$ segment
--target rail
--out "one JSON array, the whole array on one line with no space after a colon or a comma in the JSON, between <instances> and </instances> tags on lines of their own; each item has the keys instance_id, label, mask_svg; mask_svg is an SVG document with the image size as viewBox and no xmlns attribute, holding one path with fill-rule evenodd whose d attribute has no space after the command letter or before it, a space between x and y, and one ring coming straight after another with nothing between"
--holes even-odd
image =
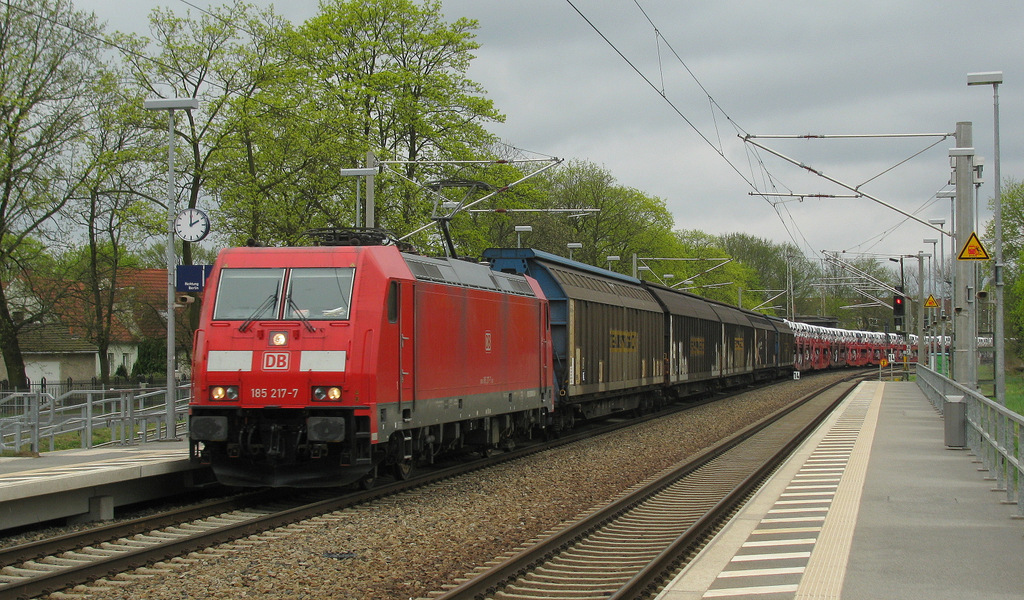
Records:
<instances>
[{"instance_id":1,"label":"rail","mask_svg":"<svg viewBox=\"0 0 1024 600\"><path fill-rule=\"evenodd\" d=\"M39 391L11 393L0 399L0 452L22 452L27 445L31 452L39 453L45 444L51 452L58 447L57 439L79 436L78 446L83 449L111 443L125 445L175 438L184 427L190 387L186 384L176 387L174 431L168 431L167 424L166 389L130 389L78 390L59 395ZM109 439L105 433L99 437L93 435L104 430L109 431Z\"/></svg>"},{"instance_id":2,"label":"rail","mask_svg":"<svg viewBox=\"0 0 1024 600\"><path fill-rule=\"evenodd\" d=\"M965 439L967 446L981 462L984 469L990 473L998 491L1006 490L1006 502L1017 505L1017 515L1024 518L1024 447L1021 443L1021 437L1024 430L1024 417L973 390L945 377L923 365L918 365L916 382L920 388L940 413L944 413L947 400L959 399L966 404L966 432Z\"/></svg>"}]
</instances>

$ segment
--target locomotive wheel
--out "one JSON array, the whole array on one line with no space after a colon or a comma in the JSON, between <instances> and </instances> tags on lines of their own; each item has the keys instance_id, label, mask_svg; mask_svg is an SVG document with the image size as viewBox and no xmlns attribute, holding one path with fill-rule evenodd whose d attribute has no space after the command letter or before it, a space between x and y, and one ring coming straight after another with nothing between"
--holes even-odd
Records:
<instances>
[{"instance_id":1,"label":"locomotive wheel","mask_svg":"<svg viewBox=\"0 0 1024 600\"><path fill-rule=\"evenodd\" d=\"M392 474L397 481L404 481L410 479L414 471L415 463L411 442L412 438L406 439L402 432L394 432L389 439L388 460Z\"/></svg>"},{"instance_id":2,"label":"locomotive wheel","mask_svg":"<svg viewBox=\"0 0 1024 600\"><path fill-rule=\"evenodd\" d=\"M371 470L359 480L358 484L360 489L365 490L371 490L375 485L378 473L378 467L375 463Z\"/></svg>"},{"instance_id":3,"label":"locomotive wheel","mask_svg":"<svg viewBox=\"0 0 1024 600\"><path fill-rule=\"evenodd\" d=\"M403 481L410 479L412 477L414 470L414 464L411 458L407 460L403 460L398 462L392 466L392 473L396 480Z\"/></svg>"}]
</instances>

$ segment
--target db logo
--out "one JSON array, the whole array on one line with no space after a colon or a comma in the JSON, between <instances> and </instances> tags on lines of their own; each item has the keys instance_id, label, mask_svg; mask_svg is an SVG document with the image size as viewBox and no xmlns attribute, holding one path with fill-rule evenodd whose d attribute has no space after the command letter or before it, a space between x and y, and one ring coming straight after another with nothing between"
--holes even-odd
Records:
<instances>
[{"instance_id":1,"label":"db logo","mask_svg":"<svg viewBox=\"0 0 1024 600\"><path fill-rule=\"evenodd\" d=\"M289 353L285 352L265 352L263 355L262 369L266 371L287 370L289 367Z\"/></svg>"}]
</instances>

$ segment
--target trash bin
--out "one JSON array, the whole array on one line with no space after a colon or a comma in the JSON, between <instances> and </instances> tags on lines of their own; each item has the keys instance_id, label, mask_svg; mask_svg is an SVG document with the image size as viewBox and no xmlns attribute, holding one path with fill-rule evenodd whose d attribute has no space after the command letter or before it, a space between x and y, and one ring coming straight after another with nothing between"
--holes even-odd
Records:
<instances>
[{"instance_id":1,"label":"trash bin","mask_svg":"<svg viewBox=\"0 0 1024 600\"><path fill-rule=\"evenodd\" d=\"M966 447L966 403L963 399L963 396L957 396L947 395L943 404L943 409L945 441L945 446L952 448L962 448Z\"/></svg>"}]
</instances>

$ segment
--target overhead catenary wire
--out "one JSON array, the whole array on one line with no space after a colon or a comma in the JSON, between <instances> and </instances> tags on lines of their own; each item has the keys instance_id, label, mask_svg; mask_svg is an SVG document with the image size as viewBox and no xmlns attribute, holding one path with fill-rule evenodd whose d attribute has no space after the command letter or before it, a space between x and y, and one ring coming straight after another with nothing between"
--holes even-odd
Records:
<instances>
[{"instance_id":1,"label":"overhead catenary wire","mask_svg":"<svg viewBox=\"0 0 1024 600\"><path fill-rule=\"evenodd\" d=\"M726 157L720 137L717 145L698 129L692 119L682 114L676 105L668 96L664 86L664 69L661 64L662 57L661 53L662 43L669 49L708 99L715 131L718 132L717 108L737 131L744 134L739 136L746 141L754 137L770 137L794 139L857 139L882 136L875 134L846 134L767 136L750 136L726 113L664 36L655 21L637 0L632 0L655 33L658 46L659 69L662 74L662 86L659 90L635 65L571 0L566 1L604 41L651 87L656 90L659 94L708 145L712 147L753 190L752 195L759 195L775 208L775 212L792 240L797 243L793 230L800 231L795 219L788 209L783 213L772 198L780 187L787 188L778 178L773 175L756 150L750 150L749 144L744 144L748 153L748 167L752 175L747 177ZM849 186L809 169L825 179L857 192L861 195L890 208L919 223L930 225L913 215L897 208L861 191L862 187L901 166L931 149L953 134L947 133L907 133L903 134L883 134L884 137L899 138L938 137L936 141L877 173L855 186ZM761 172L762 184L760 188L754 184L754 173ZM762 146L758 148L773 154L778 154ZM811 194L791 194L810 198ZM787 225L787 217L792 226Z\"/></svg>"},{"instance_id":2,"label":"overhead catenary wire","mask_svg":"<svg viewBox=\"0 0 1024 600\"><path fill-rule=\"evenodd\" d=\"M760 188L755 183L752 175L748 177L725 153L724 148L721 142L717 145L697 127L695 123L670 99L665 91L661 89L634 64L586 15L570 0L565 0L569 5L620 58L652 89L656 92L687 125L728 164L731 169L755 192L760 192ZM634 0L634 3L657 34L659 38L672 53L707 97L712 109L717 109L738 132L745 134L748 133L741 127L726 113L664 36L660 32L653 20L638 2ZM757 169L772 185L773 190L779 180L770 173L762 160L757 156L755 163L761 168ZM789 227L783 223L793 242L800 246ZM782 219L782 214L776 210L777 215ZM774 203L765 198L770 205Z\"/></svg>"}]
</instances>

